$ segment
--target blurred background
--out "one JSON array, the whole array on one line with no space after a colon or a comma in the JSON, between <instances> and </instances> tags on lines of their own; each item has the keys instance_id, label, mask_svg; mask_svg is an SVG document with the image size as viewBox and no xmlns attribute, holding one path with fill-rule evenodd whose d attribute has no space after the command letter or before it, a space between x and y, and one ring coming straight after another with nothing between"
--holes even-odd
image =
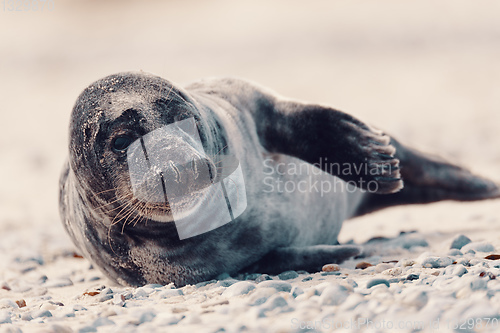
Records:
<instances>
[{"instance_id":1,"label":"blurred background","mask_svg":"<svg viewBox=\"0 0 500 333\"><path fill-rule=\"evenodd\" d=\"M197 0L173 1L55 1L53 10L9 11L4 4L0 11L0 148L0 249L23 243L39 248L55 237L70 245L58 217L58 177L67 154L69 116L74 102L84 87L103 76L122 71L147 71L183 85L206 76L235 76L253 80L286 96L308 101L327 104L352 114L419 148L439 153L491 178L500 180L500 2L459 0L300 1L292 0L262 1ZM371 222L353 220L340 237L369 238L371 231L361 236L355 232L362 222L379 234L397 232L385 223L390 220L400 228L415 228L422 225L422 220L433 221L432 228L440 229L485 226L499 220L498 202L471 204L438 204L430 208L414 207L383 212L370 217Z\"/></svg>"}]
</instances>

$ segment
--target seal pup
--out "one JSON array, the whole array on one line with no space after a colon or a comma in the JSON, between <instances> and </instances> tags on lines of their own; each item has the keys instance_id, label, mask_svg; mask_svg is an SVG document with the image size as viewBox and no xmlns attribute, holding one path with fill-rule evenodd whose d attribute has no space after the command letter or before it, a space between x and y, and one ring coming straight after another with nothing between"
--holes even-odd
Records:
<instances>
[{"instance_id":1,"label":"seal pup","mask_svg":"<svg viewBox=\"0 0 500 333\"><path fill-rule=\"evenodd\" d=\"M212 279L223 273L232 274L243 271L275 274L285 270L319 270L323 264L342 261L361 252L357 245L338 245L337 236L344 220L390 206L450 200L468 201L500 197L500 191L497 185L462 168L407 147L350 115L327 106L299 102L284 98L255 84L237 79L212 79L200 81L181 88L160 77L140 72L115 74L94 82L80 94L72 111L70 126L69 159L64 168L60 181L60 212L64 226L78 249L111 279L123 285L139 286L150 283L184 285ZM148 134L188 119L194 119L196 130L176 130L181 136L170 136L168 142L181 145L181 156L197 156L191 167L178 168L168 157L159 159L162 181L197 178L199 166L204 165L211 175L210 184L218 177L217 160L232 155L238 160L244 181L247 207L237 218L210 231L181 240L172 212L187 202L139 200L134 191L127 153L135 142L143 142ZM206 185L191 188L188 204L196 201ZM193 141L196 134L203 147L184 143ZM203 211L210 208L196 202L196 209ZM165 156L174 152L174 148L164 148ZM186 216L192 215L190 208L185 211Z\"/></svg>"}]
</instances>

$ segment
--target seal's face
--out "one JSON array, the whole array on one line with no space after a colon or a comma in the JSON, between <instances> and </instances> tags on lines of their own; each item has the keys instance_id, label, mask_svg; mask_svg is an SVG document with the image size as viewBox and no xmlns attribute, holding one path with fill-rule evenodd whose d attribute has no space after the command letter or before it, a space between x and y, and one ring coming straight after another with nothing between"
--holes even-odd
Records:
<instances>
[{"instance_id":1,"label":"seal's face","mask_svg":"<svg viewBox=\"0 0 500 333\"><path fill-rule=\"evenodd\" d=\"M204 190L217 174L215 163L204 153L219 148L207 146L206 142L214 142L206 137L212 135L213 124L203 123L199 110L187 95L167 81L152 75L125 73L107 77L94 83L82 92L73 110L70 134L70 161L71 167L89 200L96 202L96 206L111 218L111 224L119 223L135 225L145 219L161 222L173 222L172 210L181 211L188 215L201 204ZM176 200L168 200L166 188L170 197Z\"/></svg>"}]
</instances>

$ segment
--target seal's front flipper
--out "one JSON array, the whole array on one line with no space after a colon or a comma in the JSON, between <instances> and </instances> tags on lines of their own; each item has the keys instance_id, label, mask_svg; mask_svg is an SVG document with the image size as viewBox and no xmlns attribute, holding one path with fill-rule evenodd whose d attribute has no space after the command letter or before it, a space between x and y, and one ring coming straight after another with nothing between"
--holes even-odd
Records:
<instances>
[{"instance_id":1,"label":"seal's front flipper","mask_svg":"<svg viewBox=\"0 0 500 333\"><path fill-rule=\"evenodd\" d=\"M274 106L273 115L269 120L275 125L259 126L267 131L260 135L261 141L267 150L293 156L315 165L327 172L336 176L360 188L379 193L395 193L403 187L403 183L400 177L399 166L399 161L395 156L396 149L390 144L390 137L378 130L374 129L355 118L345 113L328 107L285 101L277 101Z\"/></svg>"},{"instance_id":2,"label":"seal's front flipper","mask_svg":"<svg viewBox=\"0 0 500 333\"><path fill-rule=\"evenodd\" d=\"M500 198L500 189L498 185L487 179L473 174L469 171L459 166L449 163L438 157L422 153L414 149L406 147L392 138L391 144L397 148L396 156L401 162L401 174L405 184L404 189L397 193L382 196L374 195L367 196L358 211L359 216L386 207L404 204L419 204L435 202L444 200L471 201L487 199Z\"/></svg>"},{"instance_id":3,"label":"seal's front flipper","mask_svg":"<svg viewBox=\"0 0 500 333\"><path fill-rule=\"evenodd\" d=\"M244 272L249 272L273 274L277 274L289 270L304 270L310 272L314 272L321 271L323 265L333 263L340 263L361 253L361 249L359 246L349 245L315 245L317 246L299 247L285 247L276 249L267 254L260 260L242 270Z\"/></svg>"}]
</instances>

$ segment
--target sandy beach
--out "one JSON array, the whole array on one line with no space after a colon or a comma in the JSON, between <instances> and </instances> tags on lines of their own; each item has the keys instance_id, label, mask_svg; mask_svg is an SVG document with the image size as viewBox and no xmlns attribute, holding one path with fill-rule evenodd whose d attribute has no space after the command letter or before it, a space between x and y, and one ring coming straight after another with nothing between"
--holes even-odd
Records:
<instances>
[{"instance_id":1,"label":"sandy beach","mask_svg":"<svg viewBox=\"0 0 500 333\"><path fill-rule=\"evenodd\" d=\"M254 1L250 2L212 1L154 1L143 3L128 1L55 1L53 9L17 11L6 1L0 9L0 270L0 332L223 332L283 332L332 331L336 322L347 331L496 331L500 317L500 261L484 258L500 252L500 200L467 203L447 202L418 206L399 206L344 223L339 242L363 243L374 237L389 237L388 241L367 245L374 255L341 264L335 273L296 272L283 276L260 277L236 276L182 288L152 285L139 288L117 287L78 253L63 229L58 212L58 178L67 155L69 115L82 88L105 75L123 71L147 71L182 85L204 77L231 76L246 78L295 99L330 105L353 115L422 150L440 155L500 183L500 44L499 3L491 1L348 1ZM463 249L449 249L457 235L466 235L472 242ZM404 323L404 327L368 326L367 321L378 323ZM364 260L373 265L363 270L354 267Z\"/></svg>"}]
</instances>

